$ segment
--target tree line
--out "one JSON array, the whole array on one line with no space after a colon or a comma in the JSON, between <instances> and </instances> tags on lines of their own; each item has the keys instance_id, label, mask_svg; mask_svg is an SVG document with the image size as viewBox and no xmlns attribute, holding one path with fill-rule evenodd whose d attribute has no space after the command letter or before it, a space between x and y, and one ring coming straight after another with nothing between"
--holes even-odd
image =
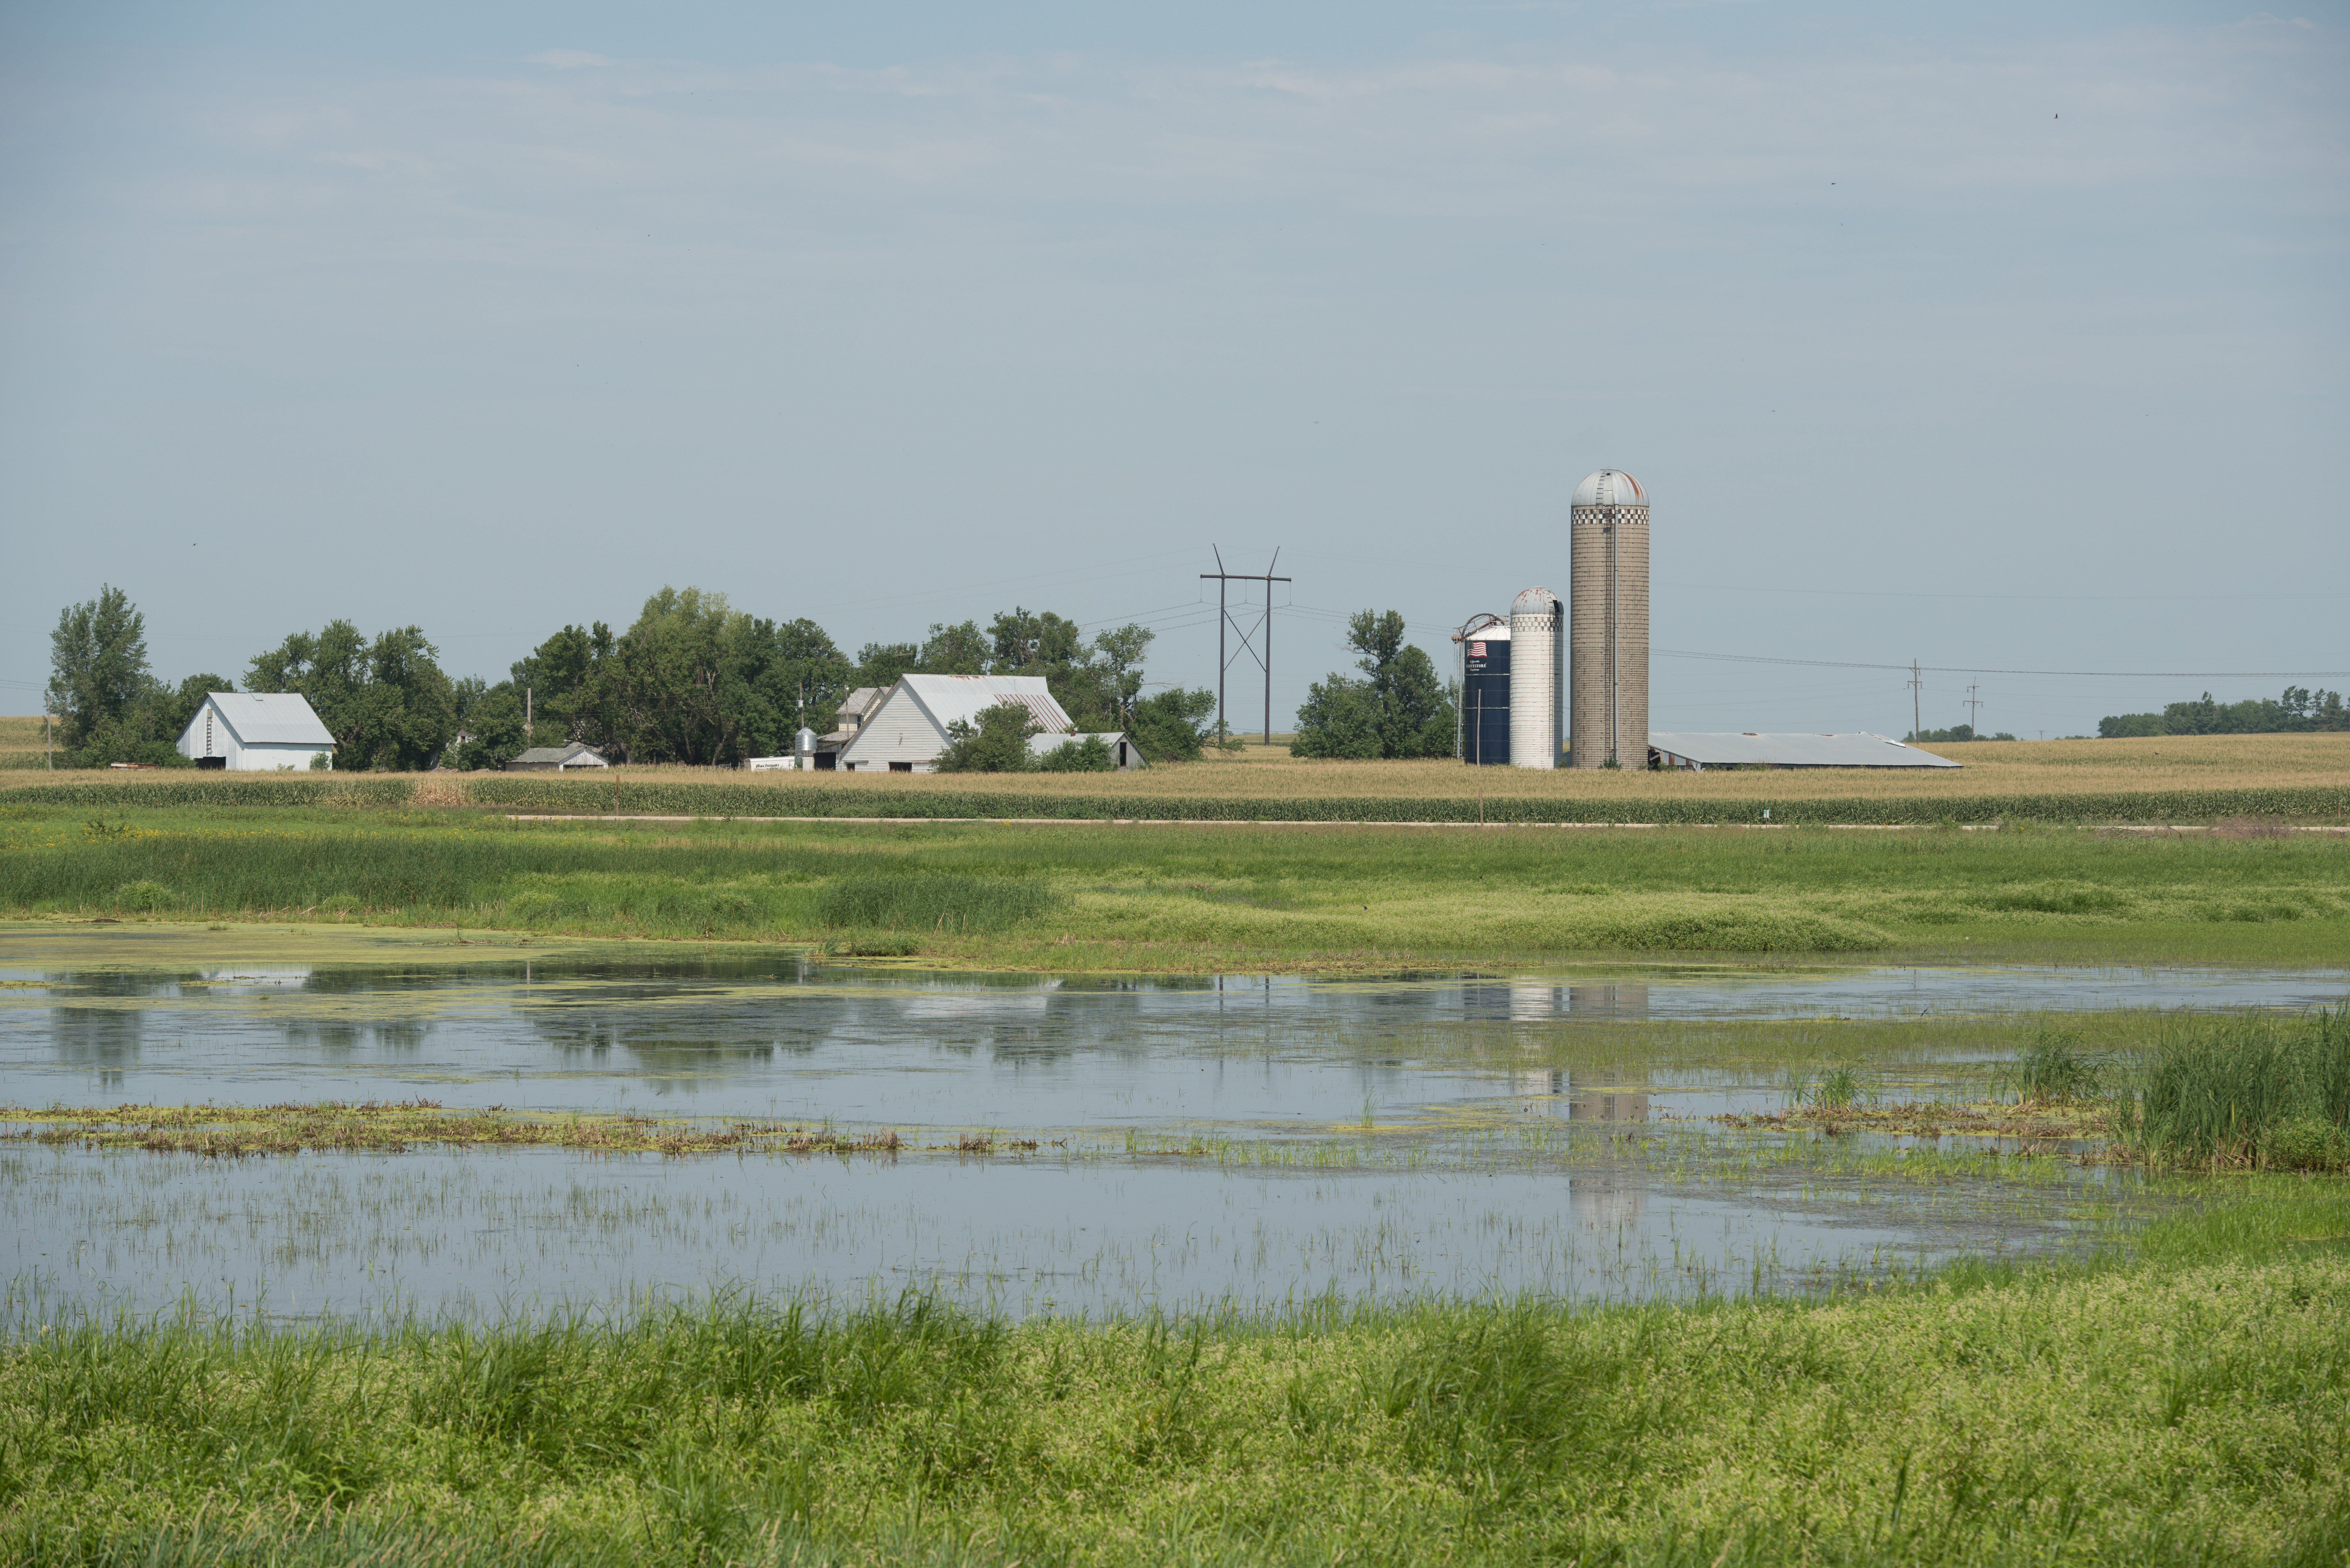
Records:
<instances>
[{"instance_id":1,"label":"tree line","mask_svg":"<svg viewBox=\"0 0 2350 1568\"><path fill-rule=\"evenodd\" d=\"M618 633L603 622L563 626L495 682L445 674L435 645L414 625L366 635L347 619L294 634L250 661L242 690L302 693L334 738L338 768L382 771L498 767L529 747L583 742L618 763L725 765L789 752L798 727L832 731L841 701L858 687L889 687L907 672L1040 675L1080 732L1126 732L1153 761L1201 756L1214 707L1212 693L1149 681L1143 661L1155 634L1136 624L1086 636L1073 619L1017 607L989 620L932 625L922 642L866 643L852 659L813 619L771 620L733 608L723 593L666 587L648 598L635 622ZM59 716L60 763L73 767L127 763L181 764L175 743L209 691L238 690L227 677L205 671L171 684L150 669L142 615L120 590L107 584L93 600L66 607L54 632L48 710Z\"/></svg>"},{"instance_id":2,"label":"tree line","mask_svg":"<svg viewBox=\"0 0 2350 1568\"><path fill-rule=\"evenodd\" d=\"M1945 729L1931 729L1911 732L1903 738L1908 743L1948 743L1970 742L1979 740L2012 742L2018 738L2013 732L1979 733L1970 724L1962 723Z\"/></svg>"},{"instance_id":3,"label":"tree line","mask_svg":"<svg viewBox=\"0 0 2350 1568\"><path fill-rule=\"evenodd\" d=\"M2250 699L2231 703L2218 703L2208 691L2199 700L2168 703L2162 711L2106 716L2099 722L2098 735L2108 738L2177 735L2339 732L2350 730L2350 711L2339 691L2287 687L2279 700Z\"/></svg>"}]
</instances>

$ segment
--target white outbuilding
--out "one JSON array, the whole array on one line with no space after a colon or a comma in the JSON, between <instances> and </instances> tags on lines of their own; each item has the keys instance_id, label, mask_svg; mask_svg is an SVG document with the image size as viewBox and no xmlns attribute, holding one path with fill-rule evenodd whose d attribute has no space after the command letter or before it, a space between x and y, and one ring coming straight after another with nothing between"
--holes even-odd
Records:
<instances>
[{"instance_id":1,"label":"white outbuilding","mask_svg":"<svg viewBox=\"0 0 2350 1568\"><path fill-rule=\"evenodd\" d=\"M984 711L1005 703L1026 709L1042 732L1030 738L1031 752L1040 757L1055 748L1086 739L1051 694L1045 678L1034 676L909 674L873 703L837 753L837 767L845 771L930 773L949 742L948 725L959 721L976 725ZM1143 766L1141 753L1124 734L1102 734L1117 767Z\"/></svg>"},{"instance_id":2,"label":"white outbuilding","mask_svg":"<svg viewBox=\"0 0 2350 1568\"><path fill-rule=\"evenodd\" d=\"M176 749L200 766L234 771L284 771L331 766L334 739L304 697L297 693L209 692L180 738Z\"/></svg>"}]
</instances>

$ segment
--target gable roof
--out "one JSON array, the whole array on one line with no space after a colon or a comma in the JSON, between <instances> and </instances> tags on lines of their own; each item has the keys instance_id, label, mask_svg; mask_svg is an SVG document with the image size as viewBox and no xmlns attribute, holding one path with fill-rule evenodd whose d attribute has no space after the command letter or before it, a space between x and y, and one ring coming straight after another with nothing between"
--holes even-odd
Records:
<instances>
[{"instance_id":1,"label":"gable roof","mask_svg":"<svg viewBox=\"0 0 2350 1568\"><path fill-rule=\"evenodd\" d=\"M518 754L512 760L517 763L561 765L584 757L595 759L591 765L607 765L602 754L585 742L574 742L563 746L531 748Z\"/></svg>"},{"instance_id":2,"label":"gable roof","mask_svg":"<svg viewBox=\"0 0 2350 1568\"><path fill-rule=\"evenodd\" d=\"M1047 733L1065 734L1073 731L1075 725L1050 693L1046 679L1038 676L909 674L899 682L943 732L948 724L959 720L975 724L983 710L1008 703L1025 708Z\"/></svg>"},{"instance_id":3,"label":"gable roof","mask_svg":"<svg viewBox=\"0 0 2350 1568\"><path fill-rule=\"evenodd\" d=\"M1760 763L1786 767L1840 767L1956 768L1961 764L1907 744L1870 733L1670 733L1651 732L1648 740L1652 750L1707 766Z\"/></svg>"},{"instance_id":4,"label":"gable roof","mask_svg":"<svg viewBox=\"0 0 2350 1568\"><path fill-rule=\"evenodd\" d=\"M297 693L209 692L206 700L243 745L281 744L331 748L336 742L303 696ZM190 725L190 731L202 720L202 707Z\"/></svg>"}]
</instances>

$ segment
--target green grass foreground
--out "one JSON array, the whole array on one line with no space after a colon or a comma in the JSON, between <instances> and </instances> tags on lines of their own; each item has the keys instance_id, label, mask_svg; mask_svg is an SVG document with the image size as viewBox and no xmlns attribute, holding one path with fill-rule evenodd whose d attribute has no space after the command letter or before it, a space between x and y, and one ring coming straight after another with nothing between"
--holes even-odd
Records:
<instances>
[{"instance_id":1,"label":"green grass foreground","mask_svg":"<svg viewBox=\"0 0 2350 1568\"><path fill-rule=\"evenodd\" d=\"M1812 1303L1763 1301L1571 1311L1533 1304L1309 1312L1275 1321L989 1323L922 1300L837 1314L742 1298L650 1311L629 1325L578 1321L382 1333L184 1322L36 1324L0 1348L0 1557L27 1564L1032 1563L2341 1563L2350 1552L2350 1190L2341 1180L2254 1177L2207 1188L2205 1205L2142 1234L2134 1260L2043 1270L1956 1269L1925 1284Z\"/></svg>"},{"instance_id":2,"label":"green grass foreground","mask_svg":"<svg viewBox=\"0 0 2350 1568\"><path fill-rule=\"evenodd\" d=\"M806 942L955 963L1065 970L1337 970L1420 962L1530 962L1587 952L1862 953L2001 958L2288 963L2338 962L2350 949L2350 843L2329 835L2170 837L2045 829L1992 833L1673 828L1606 831L956 825L521 823L456 809L192 808L109 813L17 808L0 812L0 913L66 919L353 921L602 937Z\"/></svg>"}]
</instances>

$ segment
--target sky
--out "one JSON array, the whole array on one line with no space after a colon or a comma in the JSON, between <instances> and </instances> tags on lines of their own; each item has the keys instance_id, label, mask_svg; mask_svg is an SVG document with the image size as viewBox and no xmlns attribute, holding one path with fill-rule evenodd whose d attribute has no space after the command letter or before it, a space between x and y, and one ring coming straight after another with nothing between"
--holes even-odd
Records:
<instances>
[{"instance_id":1,"label":"sky","mask_svg":"<svg viewBox=\"0 0 2350 1568\"><path fill-rule=\"evenodd\" d=\"M36 712L58 610L114 583L141 607L157 674L224 673L328 618L424 628L451 673L492 679L564 623L626 625L664 584L715 590L757 616L815 618L847 651L1015 607L1155 629L1154 680L1214 684L1216 570L1274 571L1273 725L1285 730L1310 681L1347 665L1347 613L1395 607L1448 673L1453 627L1534 586L1568 587L1567 494L1594 468L1627 469L1652 493L1652 725L1657 731L1906 730L1966 722L2028 737L2091 732L2103 714L2350 680L2350 4L2262 14L2219 4L522 4L0 2L0 710ZM1263 675L1243 659L1231 684L1234 728L1263 722Z\"/></svg>"}]
</instances>

